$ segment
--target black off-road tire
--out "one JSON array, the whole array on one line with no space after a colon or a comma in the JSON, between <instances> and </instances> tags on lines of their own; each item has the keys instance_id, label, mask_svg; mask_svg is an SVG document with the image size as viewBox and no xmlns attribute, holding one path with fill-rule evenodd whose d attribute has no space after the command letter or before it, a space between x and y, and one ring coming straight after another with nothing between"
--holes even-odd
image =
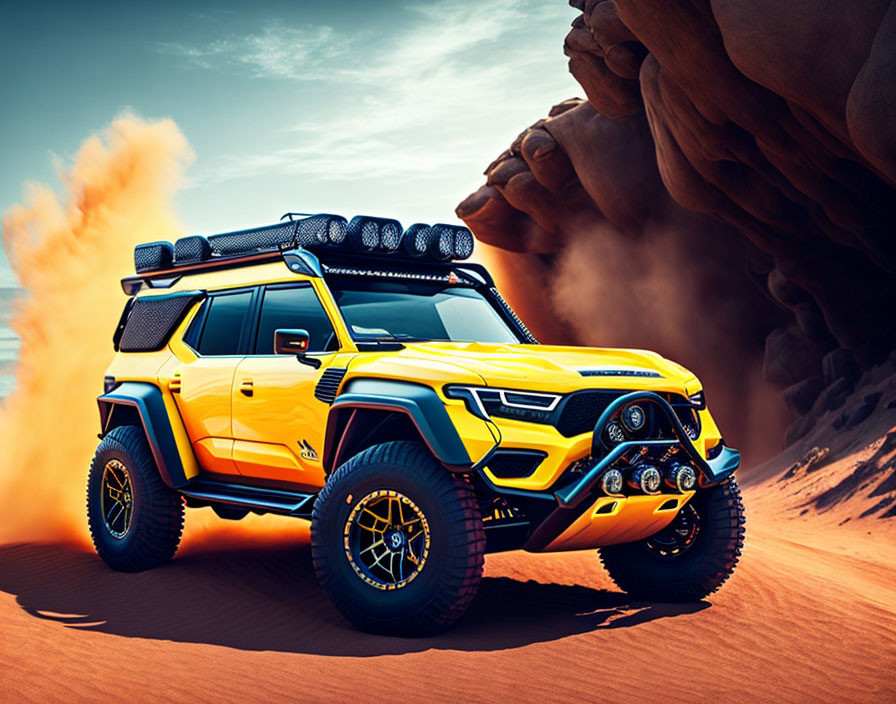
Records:
<instances>
[{"instance_id":1,"label":"black off-road tire","mask_svg":"<svg viewBox=\"0 0 896 704\"><path fill-rule=\"evenodd\" d=\"M480 513L473 490L468 483L453 475L438 463L424 445L418 442L396 441L376 445L351 458L334 472L316 500L313 511L311 529L313 564L322 587L337 608L352 624L365 631L402 636L423 636L443 630L463 615L477 592L484 563L485 536ZM358 575L347 554L345 531L353 511L366 497L380 490L398 491L419 507L430 528L431 541L428 556L412 581L398 588L383 590L366 582Z\"/></svg>"},{"instance_id":2,"label":"black off-road tire","mask_svg":"<svg viewBox=\"0 0 896 704\"><path fill-rule=\"evenodd\" d=\"M165 485L162 480L142 428L134 426L119 426L110 431L100 442L90 468L87 486L87 516L92 541L99 556L115 571L137 572L161 565L170 560L176 552L183 531L184 507L182 497ZM104 519L102 508L102 485L105 468L109 462L120 463L126 470L130 484L131 506L130 523L123 537L116 537Z\"/></svg>"},{"instance_id":3,"label":"black off-road tire","mask_svg":"<svg viewBox=\"0 0 896 704\"><path fill-rule=\"evenodd\" d=\"M650 601L669 602L685 602L700 601L720 588L733 572L743 547L745 518L740 492L735 479L731 477L718 485L700 491L691 499L699 516L699 532L691 545L680 554L662 557L647 547L645 541L608 546L599 549L600 559L616 585L632 596Z\"/></svg>"}]
</instances>

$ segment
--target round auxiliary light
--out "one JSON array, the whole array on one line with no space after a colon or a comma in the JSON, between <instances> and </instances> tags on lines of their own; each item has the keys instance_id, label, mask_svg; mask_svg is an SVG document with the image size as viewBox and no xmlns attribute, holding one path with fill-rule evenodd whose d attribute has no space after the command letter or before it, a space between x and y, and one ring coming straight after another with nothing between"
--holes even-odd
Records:
<instances>
[{"instance_id":1,"label":"round auxiliary light","mask_svg":"<svg viewBox=\"0 0 896 704\"><path fill-rule=\"evenodd\" d=\"M296 240L299 245L305 247L311 247L328 243L339 244L344 240L348 221L342 216L329 214L318 214L298 220L296 224Z\"/></svg>"},{"instance_id":2,"label":"round auxiliary light","mask_svg":"<svg viewBox=\"0 0 896 704\"><path fill-rule=\"evenodd\" d=\"M472 233L469 229L463 227L455 229L454 240L454 259L459 260L463 260L468 258L472 255L474 246L474 239Z\"/></svg>"},{"instance_id":3,"label":"round auxiliary light","mask_svg":"<svg viewBox=\"0 0 896 704\"><path fill-rule=\"evenodd\" d=\"M401 245L402 231L401 227L397 222L391 221L387 221L380 227L380 239L379 250L392 253Z\"/></svg>"},{"instance_id":4,"label":"round auxiliary light","mask_svg":"<svg viewBox=\"0 0 896 704\"><path fill-rule=\"evenodd\" d=\"M400 242L402 229L400 223L396 220L366 216L355 216L347 225L347 238L350 244L357 249L367 252L376 251L394 251Z\"/></svg>"},{"instance_id":5,"label":"round auxiliary light","mask_svg":"<svg viewBox=\"0 0 896 704\"><path fill-rule=\"evenodd\" d=\"M621 415L621 419L626 428L630 431L635 432L641 430L644 426L646 422L646 415L644 410L640 405L632 404L623 409Z\"/></svg>"},{"instance_id":6,"label":"round auxiliary light","mask_svg":"<svg viewBox=\"0 0 896 704\"><path fill-rule=\"evenodd\" d=\"M370 221L366 221L359 224L355 231L349 230L349 238L353 245L365 251L371 251L377 248L379 241L379 231L376 224Z\"/></svg>"},{"instance_id":7,"label":"round auxiliary light","mask_svg":"<svg viewBox=\"0 0 896 704\"><path fill-rule=\"evenodd\" d=\"M601 479L601 487L604 493L611 496L620 495L622 492L624 479L622 473L617 469L608 469L603 475Z\"/></svg>"},{"instance_id":8,"label":"round auxiliary light","mask_svg":"<svg viewBox=\"0 0 896 704\"><path fill-rule=\"evenodd\" d=\"M452 258L454 253L453 243L454 239L453 228L447 225L437 224L431 228L433 233L431 236L429 244L429 253L433 258L441 260L448 260Z\"/></svg>"},{"instance_id":9,"label":"round auxiliary light","mask_svg":"<svg viewBox=\"0 0 896 704\"><path fill-rule=\"evenodd\" d=\"M606 429L607 435L609 439L614 445L622 442L627 438L620 423L614 420L607 424Z\"/></svg>"},{"instance_id":10,"label":"round auxiliary light","mask_svg":"<svg viewBox=\"0 0 896 704\"><path fill-rule=\"evenodd\" d=\"M345 240L347 233L347 221L344 217L338 216L334 216L329 219L327 230L327 238L330 243L335 244L340 244Z\"/></svg>"},{"instance_id":11,"label":"round auxiliary light","mask_svg":"<svg viewBox=\"0 0 896 704\"><path fill-rule=\"evenodd\" d=\"M423 223L416 223L408 227L402 238L402 245L405 253L413 257L422 257L427 253L432 232L431 226Z\"/></svg>"},{"instance_id":12,"label":"round auxiliary light","mask_svg":"<svg viewBox=\"0 0 896 704\"><path fill-rule=\"evenodd\" d=\"M671 465L666 474L666 483L678 491L684 493L692 490L696 487L697 481L697 477L696 473L692 467L676 462Z\"/></svg>"},{"instance_id":13,"label":"round auxiliary light","mask_svg":"<svg viewBox=\"0 0 896 704\"><path fill-rule=\"evenodd\" d=\"M466 227L443 224L437 224L431 227L432 231L429 242L429 255L440 260L462 260L471 256L473 249L473 236L470 230Z\"/></svg>"},{"instance_id":14,"label":"round auxiliary light","mask_svg":"<svg viewBox=\"0 0 896 704\"><path fill-rule=\"evenodd\" d=\"M646 494L655 494L659 492L662 481L662 477L658 469L650 465L642 464L637 466L631 474L630 483L634 488L638 489Z\"/></svg>"}]
</instances>

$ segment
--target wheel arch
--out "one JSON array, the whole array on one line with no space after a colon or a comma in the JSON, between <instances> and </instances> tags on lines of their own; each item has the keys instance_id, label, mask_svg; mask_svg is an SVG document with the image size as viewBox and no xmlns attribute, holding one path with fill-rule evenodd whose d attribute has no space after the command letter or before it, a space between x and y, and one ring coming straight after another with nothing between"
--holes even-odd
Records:
<instances>
[{"instance_id":1,"label":"wheel arch","mask_svg":"<svg viewBox=\"0 0 896 704\"><path fill-rule=\"evenodd\" d=\"M144 382L124 382L97 398L100 416L101 430L100 437L103 437L116 427L127 425L142 427L161 477L168 486L175 489L185 486L188 481L185 468L178 449L174 433L161 391L157 386Z\"/></svg>"},{"instance_id":2,"label":"wheel arch","mask_svg":"<svg viewBox=\"0 0 896 704\"><path fill-rule=\"evenodd\" d=\"M323 455L323 468L328 475L346 460L374 444L397 439L422 441L438 461L452 471L469 471L472 462L441 400L432 388L412 382L359 378L350 380L332 405L328 418Z\"/></svg>"}]
</instances>

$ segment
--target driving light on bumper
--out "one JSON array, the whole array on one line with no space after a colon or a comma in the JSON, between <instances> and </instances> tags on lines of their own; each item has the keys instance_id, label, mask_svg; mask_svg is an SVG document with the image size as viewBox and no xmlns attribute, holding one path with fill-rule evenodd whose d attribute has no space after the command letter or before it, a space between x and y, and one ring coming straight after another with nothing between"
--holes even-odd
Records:
<instances>
[{"instance_id":1,"label":"driving light on bumper","mask_svg":"<svg viewBox=\"0 0 896 704\"><path fill-rule=\"evenodd\" d=\"M607 436L613 444L618 444L626 440L626 436L620 423L614 420L607 424L606 429Z\"/></svg>"},{"instance_id":2,"label":"driving light on bumper","mask_svg":"<svg viewBox=\"0 0 896 704\"><path fill-rule=\"evenodd\" d=\"M697 481L697 475L693 468L677 462L671 464L666 473L666 483L671 487L682 493L690 491L696 487Z\"/></svg>"},{"instance_id":3,"label":"driving light on bumper","mask_svg":"<svg viewBox=\"0 0 896 704\"><path fill-rule=\"evenodd\" d=\"M605 472L601 479L601 487L604 493L611 496L617 496L622 494L623 485L624 481L622 473L617 469L610 469Z\"/></svg>"},{"instance_id":4,"label":"driving light on bumper","mask_svg":"<svg viewBox=\"0 0 896 704\"><path fill-rule=\"evenodd\" d=\"M629 431L634 432L641 430L644 426L646 421L646 415L644 409L639 405L633 404L624 408L621 414L621 418L622 422Z\"/></svg>"},{"instance_id":5,"label":"driving light on bumper","mask_svg":"<svg viewBox=\"0 0 896 704\"><path fill-rule=\"evenodd\" d=\"M659 493L662 481L662 476L657 468L646 464L641 464L636 467L630 476L629 483L633 488L637 489L646 494L654 494Z\"/></svg>"}]
</instances>

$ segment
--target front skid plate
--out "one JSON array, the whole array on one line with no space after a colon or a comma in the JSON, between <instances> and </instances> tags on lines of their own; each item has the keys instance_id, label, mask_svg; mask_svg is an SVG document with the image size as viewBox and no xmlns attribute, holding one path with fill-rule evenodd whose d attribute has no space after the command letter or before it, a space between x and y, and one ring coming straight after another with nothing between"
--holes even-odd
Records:
<instances>
[{"instance_id":1,"label":"front skid plate","mask_svg":"<svg viewBox=\"0 0 896 704\"><path fill-rule=\"evenodd\" d=\"M672 495L666 494L623 497L600 497L568 527L540 551L544 552L589 549L613 544L639 541L651 536L664 528L672 521L679 511L694 495L694 491Z\"/></svg>"}]
</instances>

